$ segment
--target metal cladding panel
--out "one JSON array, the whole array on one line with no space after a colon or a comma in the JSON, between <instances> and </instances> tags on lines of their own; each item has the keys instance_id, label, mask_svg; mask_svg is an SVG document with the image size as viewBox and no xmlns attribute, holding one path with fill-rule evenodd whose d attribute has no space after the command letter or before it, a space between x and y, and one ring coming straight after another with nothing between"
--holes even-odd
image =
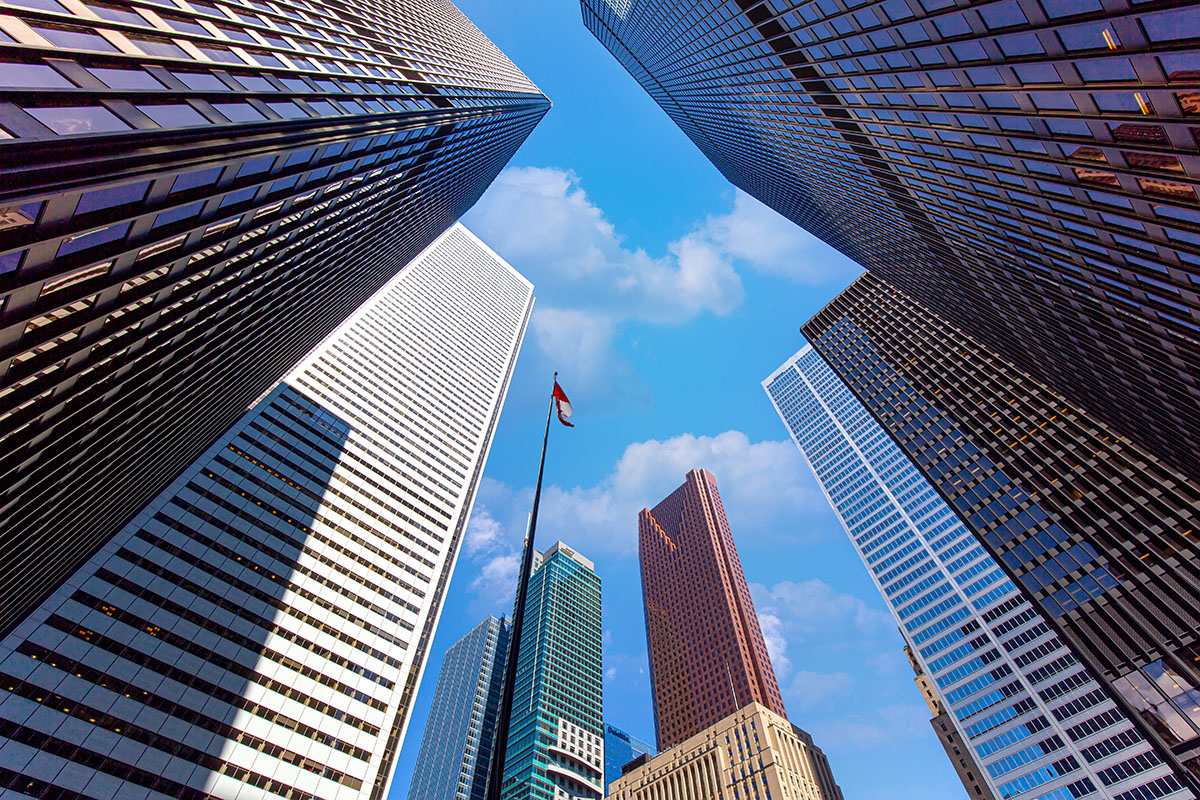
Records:
<instances>
[{"instance_id":1,"label":"metal cladding panel","mask_svg":"<svg viewBox=\"0 0 1200 800\"><path fill-rule=\"evenodd\" d=\"M40 0L0 7L0 153L5 179L0 187L0 549L0 630L8 630L220 434L249 404L472 205L549 107L546 99L450 2L290 2L225 5L142 2L68 3Z\"/></svg>"}]
</instances>

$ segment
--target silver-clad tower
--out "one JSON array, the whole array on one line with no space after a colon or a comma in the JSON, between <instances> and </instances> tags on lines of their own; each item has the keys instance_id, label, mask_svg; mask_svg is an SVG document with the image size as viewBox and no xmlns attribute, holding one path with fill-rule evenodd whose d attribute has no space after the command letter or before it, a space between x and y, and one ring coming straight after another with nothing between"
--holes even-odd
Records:
<instances>
[{"instance_id":1,"label":"silver-clad tower","mask_svg":"<svg viewBox=\"0 0 1200 800\"><path fill-rule=\"evenodd\" d=\"M532 303L532 285L457 224L371 298L0 643L0 795L69 798L383 800L387 788Z\"/></svg>"},{"instance_id":2,"label":"silver-clad tower","mask_svg":"<svg viewBox=\"0 0 1200 800\"><path fill-rule=\"evenodd\" d=\"M506 656L508 651L510 622L490 615L445 651L408 793L408 800L481 800L485 796L497 713L499 709Z\"/></svg>"},{"instance_id":3,"label":"silver-clad tower","mask_svg":"<svg viewBox=\"0 0 1200 800\"><path fill-rule=\"evenodd\" d=\"M995 797L1036 800L1184 798L1192 796L1034 606L1026 592L1008 579L997 562L816 351L806 345L763 382L764 389L808 462L909 644L911 656L947 711L939 722L952 724L985 774L966 776L986 786Z\"/></svg>"}]
</instances>

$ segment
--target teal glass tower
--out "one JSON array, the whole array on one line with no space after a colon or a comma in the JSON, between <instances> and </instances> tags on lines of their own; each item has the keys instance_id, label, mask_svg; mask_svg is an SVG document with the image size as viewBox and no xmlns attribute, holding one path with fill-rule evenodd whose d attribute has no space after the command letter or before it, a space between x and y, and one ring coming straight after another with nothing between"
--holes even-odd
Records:
<instances>
[{"instance_id":1,"label":"teal glass tower","mask_svg":"<svg viewBox=\"0 0 1200 800\"><path fill-rule=\"evenodd\" d=\"M446 651L438 678L429 718L426 726L409 791L408 800L481 800L486 794L486 784L497 712L499 708L505 660L509 639L509 622L490 615Z\"/></svg>"},{"instance_id":2,"label":"teal glass tower","mask_svg":"<svg viewBox=\"0 0 1200 800\"><path fill-rule=\"evenodd\" d=\"M520 650L503 780L503 800L550 800L565 796L598 800L604 796L604 729L602 715L601 584L593 563L560 541L542 553L535 553L521 635Z\"/></svg>"}]
</instances>

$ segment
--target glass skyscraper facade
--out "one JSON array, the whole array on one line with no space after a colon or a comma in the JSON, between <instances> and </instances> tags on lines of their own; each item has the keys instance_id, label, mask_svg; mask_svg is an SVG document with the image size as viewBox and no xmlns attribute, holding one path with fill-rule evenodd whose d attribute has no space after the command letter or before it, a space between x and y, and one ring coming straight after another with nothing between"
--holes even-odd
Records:
<instances>
[{"instance_id":1,"label":"glass skyscraper facade","mask_svg":"<svg viewBox=\"0 0 1200 800\"><path fill-rule=\"evenodd\" d=\"M657 752L654 746L639 739L610 724L604 723L604 780L606 791L609 784L621 776L623 767L637 757L644 754L655 755Z\"/></svg>"},{"instance_id":2,"label":"glass skyscraper facade","mask_svg":"<svg viewBox=\"0 0 1200 800\"><path fill-rule=\"evenodd\" d=\"M997 561L1113 697L1156 744L1157 756L1175 765L1178 774L1200 795L1200 552L1193 531L1200 514L1200 487L1090 414L993 353L968 334L937 317L894 288L867 272L801 328L809 341Z\"/></svg>"},{"instance_id":3,"label":"glass skyscraper facade","mask_svg":"<svg viewBox=\"0 0 1200 800\"><path fill-rule=\"evenodd\" d=\"M713 475L704 469L688 471L683 484L651 509L643 509L638 516L640 566L658 749L664 750L700 732L749 703L758 702L782 717L787 715L731 531Z\"/></svg>"},{"instance_id":4,"label":"glass skyscraper facade","mask_svg":"<svg viewBox=\"0 0 1200 800\"><path fill-rule=\"evenodd\" d=\"M393 0L349 5L337 0L257 0L241 3L140 0L17 0L0 8L0 348L0 636L48 595L204 450L304 355L471 206L549 107L546 97L447 0Z\"/></svg>"},{"instance_id":5,"label":"glass skyscraper facade","mask_svg":"<svg viewBox=\"0 0 1200 800\"><path fill-rule=\"evenodd\" d=\"M952 724L983 774L963 777L982 780L995 797L1058 800L1087 797L1120 799L1192 796L1051 626L895 442L812 347L807 345L764 381L763 386L808 462L910 646L910 655L947 712L941 720ZM955 458L954 445L947 444L946 458Z\"/></svg>"},{"instance_id":6,"label":"glass skyscraper facade","mask_svg":"<svg viewBox=\"0 0 1200 800\"><path fill-rule=\"evenodd\" d=\"M1019 367L1175 467L1200 476L1200 199L1200 18L1193 4L1159 0L1114 3L1085 0L582 0L583 21L726 177Z\"/></svg>"},{"instance_id":7,"label":"glass skyscraper facade","mask_svg":"<svg viewBox=\"0 0 1200 800\"><path fill-rule=\"evenodd\" d=\"M499 709L510 625L507 621L490 615L445 652L408 793L408 800L482 800L486 794L496 717Z\"/></svg>"},{"instance_id":8,"label":"glass skyscraper facade","mask_svg":"<svg viewBox=\"0 0 1200 800\"><path fill-rule=\"evenodd\" d=\"M560 800L566 798L597 800L604 797L604 730L602 714L601 581L592 562L561 541L541 553L535 552L522 629L501 795L506 800Z\"/></svg>"},{"instance_id":9,"label":"glass skyscraper facade","mask_svg":"<svg viewBox=\"0 0 1200 800\"><path fill-rule=\"evenodd\" d=\"M532 303L532 286L460 226L453 227L358 310L0 643L0 795L18 797L288 800L384 800L387 788Z\"/></svg>"}]
</instances>

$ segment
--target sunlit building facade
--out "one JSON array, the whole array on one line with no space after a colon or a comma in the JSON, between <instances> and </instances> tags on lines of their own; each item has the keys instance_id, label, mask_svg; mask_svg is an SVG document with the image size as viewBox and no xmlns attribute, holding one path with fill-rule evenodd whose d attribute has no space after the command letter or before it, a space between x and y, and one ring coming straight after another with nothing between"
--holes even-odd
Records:
<instances>
[{"instance_id":1,"label":"sunlit building facade","mask_svg":"<svg viewBox=\"0 0 1200 800\"><path fill-rule=\"evenodd\" d=\"M639 512L639 554L658 749L663 750L688 738L751 702L760 703L782 716L787 716L778 685L713 474L704 469L688 471L683 484L653 508Z\"/></svg>"},{"instance_id":2,"label":"sunlit building facade","mask_svg":"<svg viewBox=\"0 0 1200 800\"><path fill-rule=\"evenodd\" d=\"M1194 540L1194 526L1200 515L1200 487L1081 408L1000 358L965 332L936 317L886 283L867 272L803 327L805 336L936 491L1099 683L1155 746L1155 756L1173 765L1176 775L1200 795L1200 640L1200 551Z\"/></svg>"},{"instance_id":3,"label":"sunlit building facade","mask_svg":"<svg viewBox=\"0 0 1200 800\"><path fill-rule=\"evenodd\" d=\"M542 552L535 551L522 629L501 795L504 800L599 800L605 796L602 656L601 651L601 580L594 570L594 563L560 540Z\"/></svg>"},{"instance_id":4,"label":"sunlit building facade","mask_svg":"<svg viewBox=\"0 0 1200 800\"><path fill-rule=\"evenodd\" d=\"M840 788L835 782L827 759L808 733L788 721L786 717L757 702L751 702L656 756L627 767L622 776L611 784L609 796L618 800L766 800L844 800Z\"/></svg>"},{"instance_id":5,"label":"sunlit building facade","mask_svg":"<svg viewBox=\"0 0 1200 800\"><path fill-rule=\"evenodd\" d=\"M346 321L0 643L0 796L167 800L384 800L468 516L532 304L532 286L460 226L454 226Z\"/></svg>"},{"instance_id":6,"label":"sunlit building facade","mask_svg":"<svg viewBox=\"0 0 1200 800\"><path fill-rule=\"evenodd\" d=\"M764 389L808 462L904 636L937 733L971 797L992 798L1131 798L1191 795L1076 656L914 464L812 347L807 344L763 382ZM1089 546L1080 545L1079 552L1094 554ZM955 755L954 748L967 748L965 756Z\"/></svg>"},{"instance_id":7,"label":"sunlit building facade","mask_svg":"<svg viewBox=\"0 0 1200 800\"><path fill-rule=\"evenodd\" d=\"M358 6L323 0L233 3L142 0L19 0L0 4L0 494L0 635L94 553L316 344L471 206L549 107L547 99L447 0L383 0Z\"/></svg>"},{"instance_id":8,"label":"sunlit building facade","mask_svg":"<svg viewBox=\"0 0 1200 800\"><path fill-rule=\"evenodd\" d=\"M408 793L408 800L483 800L486 792L497 712L500 704L510 626L507 621L489 615L460 640L448 648L443 659Z\"/></svg>"},{"instance_id":9,"label":"sunlit building facade","mask_svg":"<svg viewBox=\"0 0 1200 800\"><path fill-rule=\"evenodd\" d=\"M727 178L1030 374L1178 469L1200 476L1200 179L1200 18L1193 4L1159 0L1116 4L1093 0L882 0L582 0L584 23Z\"/></svg>"}]
</instances>

